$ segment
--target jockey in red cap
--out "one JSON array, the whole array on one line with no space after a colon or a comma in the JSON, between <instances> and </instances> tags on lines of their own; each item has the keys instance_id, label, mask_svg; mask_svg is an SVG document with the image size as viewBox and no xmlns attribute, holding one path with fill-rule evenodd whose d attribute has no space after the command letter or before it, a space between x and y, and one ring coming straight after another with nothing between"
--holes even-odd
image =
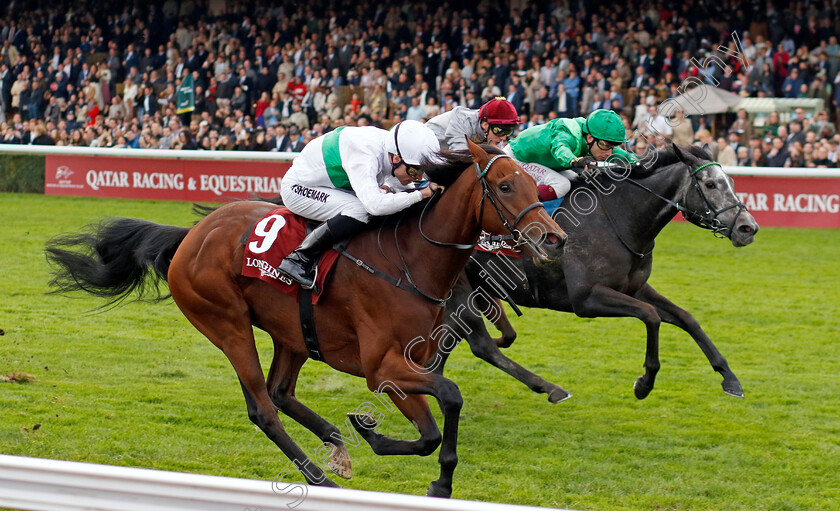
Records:
<instances>
[{"instance_id":1,"label":"jockey in red cap","mask_svg":"<svg viewBox=\"0 0 840 511\"><path fill-rule=\"evenodd\" d=\"M520 123L518 114L514 106L503 97L496 97L483 105L477 110L472 110L464 107L458 106L429 120L426 124L436 135L440 143L441 149L456 150L468 150L465 135L475 143L487 143L498 146L502 141L506 141Z\"/></svg>"}]
</instances>

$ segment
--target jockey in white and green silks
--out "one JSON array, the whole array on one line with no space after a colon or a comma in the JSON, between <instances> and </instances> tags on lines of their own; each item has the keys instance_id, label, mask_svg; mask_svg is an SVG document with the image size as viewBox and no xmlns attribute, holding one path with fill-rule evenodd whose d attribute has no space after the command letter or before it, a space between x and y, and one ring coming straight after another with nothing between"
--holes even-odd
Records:
<instances>
[{"instance_id":1,"label":"jockey in white and green silks","mask_svg":"<svg viewBox=\"0 0 840 511\"><path fill-rule=\"evenodd\" d=\"M439 144L433 132L418 121L403 121L389 131L373 127L342 127L309 142L294 160L292 166L282 180L281 195L284 205L295 214L324 223L315 229L304 239L299 247L283 260L277 270L306 287L313 287L310 268L313 259L337 241L348 238L361 230L372 216L383 216L398 212L431 196L434 186L419 189L413 184L423 178L423 173L415 168L439 151Z\"/></svg>"}]
</instances>

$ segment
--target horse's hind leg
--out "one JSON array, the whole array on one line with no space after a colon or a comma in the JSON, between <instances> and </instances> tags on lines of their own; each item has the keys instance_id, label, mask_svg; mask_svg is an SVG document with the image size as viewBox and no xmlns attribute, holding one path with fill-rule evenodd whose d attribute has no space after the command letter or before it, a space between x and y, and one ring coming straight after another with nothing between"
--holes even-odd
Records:
<instances>
[{"instance_id":1,"label":"horse's hind leg","mask_svg":"<svg viewBox=\"0 0 840 511\"><path fill-rule=\"evenodd\" d=\"M275 342L275 349L274 358L268 374L267 388L272 401L281 411L308 429L319 438L330 451L327 467L341 477L347 479L351 478L352 473L350 456L343 442L339 429L299 401L295 395L295 388L300 369L307 360L306 356L296 354L282 347L279 343ZM321 458L316 454L316 461Z\"/></svg>"},{"instance_id":2,"label":"horse's hind leg","mask_svg":"<svg viewBox=\"0 0 840 511\"><path fill-rule=\"evenodd\" d=\"M477 357L500 369L523 383L535 393L547 393L550 403L558 403L571 397L570 393L562 387L550 382L526 369L503 354L499 348L486 330L481 320L471 323L472 333L465 336L473 354Z\"/></svg>"},{"instance_id":3,"label":"horse's hind leg","mask_svg":"<svg viewBox=\"0 0 840 511\"><path fill-rule=\"evenodd\" d=\"M690 313L676 305L647 284L636 293L635 297L655 307L662 320L678 327L689 333L706 356L714 370L720 373L723 377L722 387L725 393L738 397L744 397L743 389L738 379L729 367L727 362L708 336L702 329L697 321Z\"/></svg>"},{"instance_id":4,"label":"horse's hind leg","mask_svg":"<svg viewBox=\"0 0 840 511\"><path fill-rule=\"evenodd\" d=\"M277 410L269 396L256 348L247 304L242 299L238 288L224 286L225 279L220 275L219 278L206 280L214 283L213 289L206 290L203 294L190 286L170 281L170 288L174 299L191 323L227 356L238 376L246 402L249 419L255 424L272 440L303 474L309 484L337 487L305 454L286 432L278 416Z\"/></svg>"},{"instance_id":5,"label":"horse's hind leg","mask_svg":"<svg viewBox=\"0 0 840 511\"><path fill-rule=\"evenodd\" d=\"M228 339L223 350L238 374L247 406L249 419L261 429L284 453L304 476L309 484L335 487L339 486L324 475L322 470L310 460L286 432L277 414L277 410L269 397L252 334L249 339L244 337Z\"/></svg>"}]
</instances>

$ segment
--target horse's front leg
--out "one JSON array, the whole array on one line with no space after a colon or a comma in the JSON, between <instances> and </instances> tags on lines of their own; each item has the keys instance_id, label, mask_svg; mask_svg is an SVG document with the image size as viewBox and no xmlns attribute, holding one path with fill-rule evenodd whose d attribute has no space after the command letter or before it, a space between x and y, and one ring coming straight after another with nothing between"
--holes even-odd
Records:
<instances>
[{"instance_id":1,"label":"horse's front leg","mask_svg":"<svg viewBox=\"0 0 840 511\"><path fill-rule=\"evenodd\" d=\"M578 295L570 292L575 313L581 317L636 317L645 323L647 331L646 351L644 364L645 372L634 384L634 393L639 400L647 397L654 386L656 375L661 367L658 353L659 345L659 332L661 321L656 309L651 305L603 285L595 285L584 294Z\"/></svg>"},{"instance_id":2,"label":"horse's front leg","mask_svg":"<svg viewBox=\"0 0 840 511\"><path fill-rule=\"evenodd\" d=\"M445 317L447 325L459 336L466 339L473 354L517 379L536 393L546 393L550 402L555 404L572 396L567 390L529 371L503 354L497 343L490 335L485 326L483 317L473 312L474 307L483 312L494 324L504 312L499 302L487 300L482 293L473 293L472 288L463 277L454 288L452 298L447 306ZM436 368L442 365L437 358L433 358ZM437 357L443 358L441 354L443 348L439 347ZM511 327L512 335L510 343L515 335ZM442 375L442 369L436 372Z\"/></svg>"},{"instance_id":3,"label":"horse's front leg","mask_svg":"<svg viewBox=\"0 0 840 511\"><path fill-rule=\"evenodd\" d=\"M690 313L676 305L647 284L633 296L655 307L662 320L678 327L689 333L706 356L714 370L720 373L723 377L722 387L725 393L737 397L744 397L743 389L738 379L729 367L727 362L708 336L702 329L697 321Z\"/></svg>"},{"instance_id":4,"label":"horse's front leg","mask_svg":"<svg viewBox=\"0 0 840 511\"><path fill-rule=\"evenodd\" d=\"M361 413L349 413L348 418L351 424L370 445L376 455L412 455L427 456L433 453L441 443L441 435L425 397L414 394L408 394L396 383L390 380L380 383L382 389L390 398L403 415L410 420L420 433L420 438L416 440L401 440L387 436L375 430L381 425L384 414L380 413L378 418L369 412Z\"/></svg>"},{"instance_id":5,"label":"horse's front leg","mask_svg":"<svg viewBox=\"0 0 840 511\"><path fill-rule=\"evenodd\" d=\"M492 322L494 326L502 335L498 338L493 338L494 343L501 348L507 348L511 346L517 337L517 333L510 322L502 306L502 299L495 298L494 300L496 307L500 312L496 318Z\"/></svg>"},{"instance_id":6,"label":"horse's front leg","mask_svg":"<svg viewBox=\"0 0 840 511\"><path fill-rule=\"evenodd\" d=\"M351 413L352 423L377 454L388 455L412 454L424 456L431 454L440 445L439 461L441 470L439 479L431 483L427 492L428 496L451 497L453 473L457 465L457 441L460 413L463 402L460 391L454 382L436 373L419 371L409 366L403 353L394 350L388 352L376 368L372 368L367 377L368 388L376 392L386 392L405 417L411 421L420 432L420 439L412 441L397 440L373 431L377 421L367 421L362 417ZM442 438L424 395L431 395L437 399L444 417L444 424Z\"/></svg>"}]
</instances>

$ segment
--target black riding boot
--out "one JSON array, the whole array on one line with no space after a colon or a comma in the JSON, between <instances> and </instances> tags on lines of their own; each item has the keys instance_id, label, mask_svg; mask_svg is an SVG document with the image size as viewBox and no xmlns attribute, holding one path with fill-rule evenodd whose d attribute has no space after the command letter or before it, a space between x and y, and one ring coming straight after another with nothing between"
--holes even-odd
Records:
<instances>
[{"instance_id":1,"label":"black riding boot","mask_svg":"<svg viewBox=\"0 0 840 511\"><path fill-rule=\"evenodd\" d=\"M363 230L367 224L354 218L341 215L337 215L319 226L307 235L298 247L284 259L278 267L278 271L295 281L305 288L313 288L314 280L310 277L312 263L318 256L337 242L346 239Z\"/></svg>"},{"instance_id":2,"label":"black riding boot","mask_svg":"<svg viewBox=\"0 0 840 511\"><path fill-rule=\"evenodd\" d=\"M279 272L297 282L304 288L313 288L314 282L310 275L313 260L334 244L335 238L326 222L316 228L305 237L300 246L287 256L278 267Z\"/></svg>"}]
</instances>

